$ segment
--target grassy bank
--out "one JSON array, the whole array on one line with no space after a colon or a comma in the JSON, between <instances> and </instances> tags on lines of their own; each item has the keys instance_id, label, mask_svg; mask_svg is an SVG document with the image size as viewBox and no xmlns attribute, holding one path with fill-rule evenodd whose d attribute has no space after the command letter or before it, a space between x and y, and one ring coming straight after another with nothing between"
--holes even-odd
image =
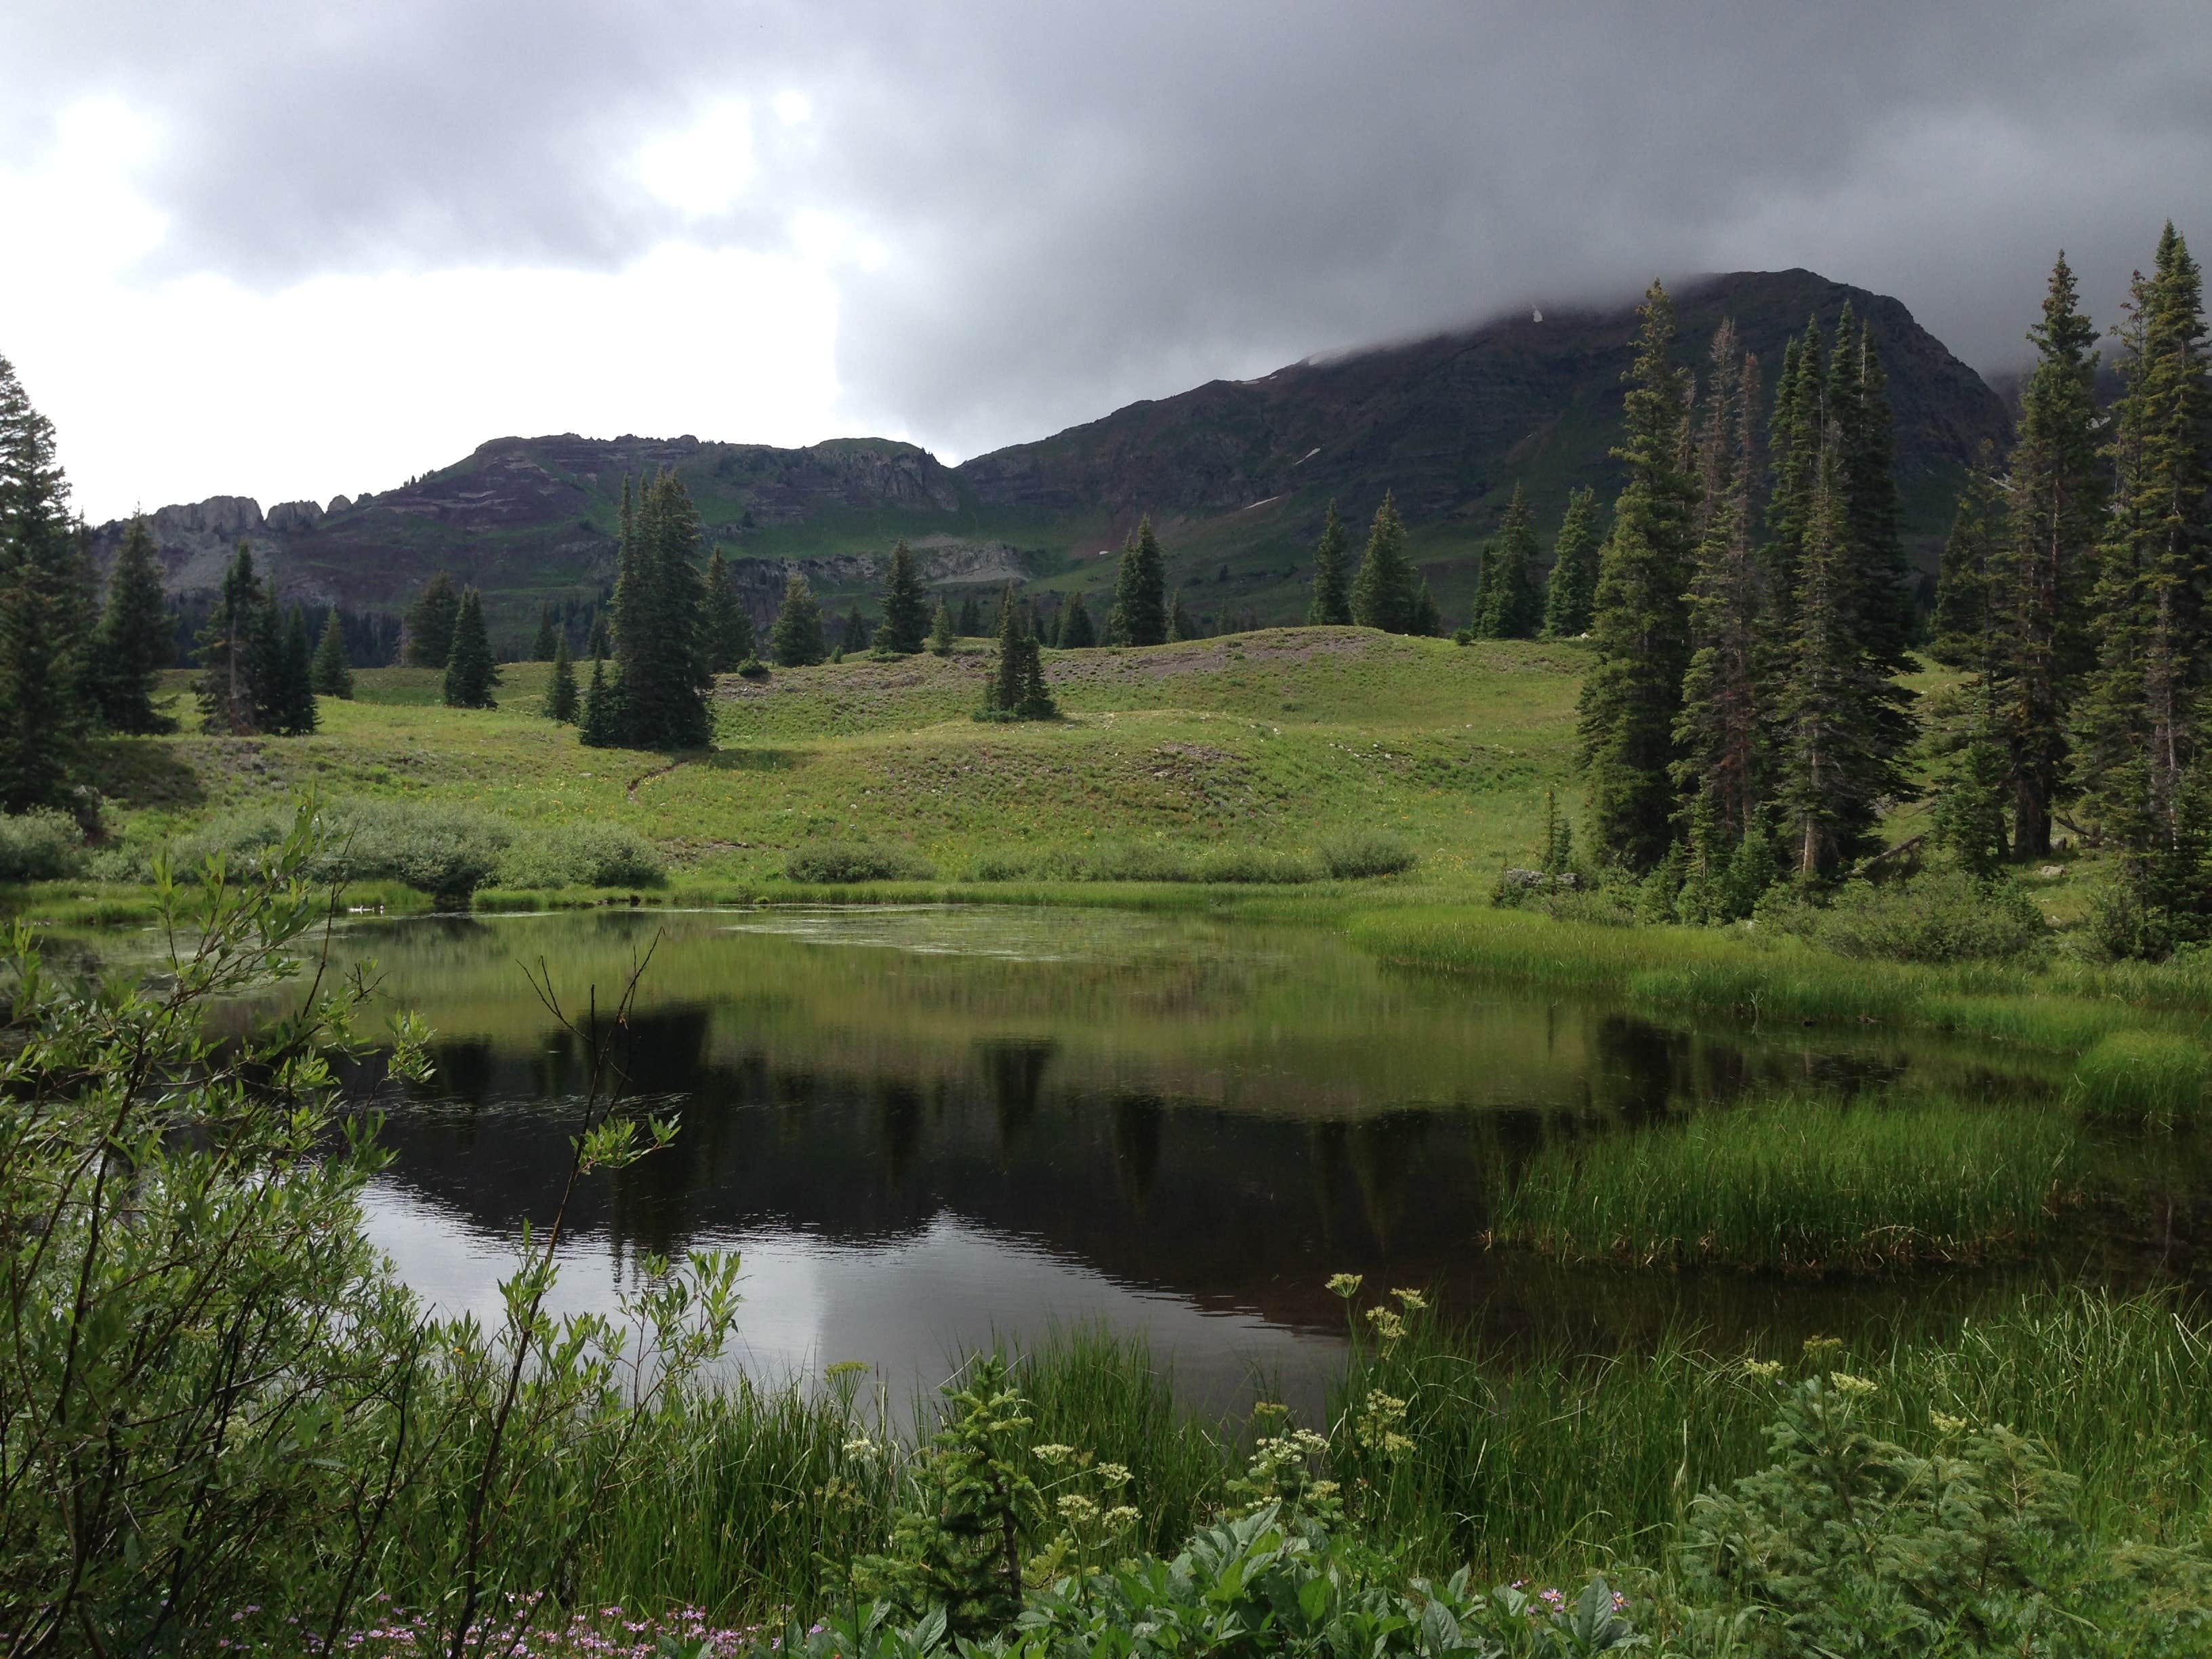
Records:
<instances>
[{"instance_id":1,"label":"grassy bank","mask_svg":"<svg viewBox=\"0 0 2212 1659\"><path fill-rule=\"evenodd\" d=\"M2013 1251L2046 1234L2082 1176L2081 1145L2070 1122L2045 1109L1889 1100L1854 1104L1816 1097L1771 1098L1729 1110L1710 1110L1680 1124L1545 1147L1497 1195L1495 1236L1567 1259L1614 1261L1641 1267L1709 1264L1801 1273L1878 1271L1936 1263L1978 1262Z\"/></svg>"}]
</instances>

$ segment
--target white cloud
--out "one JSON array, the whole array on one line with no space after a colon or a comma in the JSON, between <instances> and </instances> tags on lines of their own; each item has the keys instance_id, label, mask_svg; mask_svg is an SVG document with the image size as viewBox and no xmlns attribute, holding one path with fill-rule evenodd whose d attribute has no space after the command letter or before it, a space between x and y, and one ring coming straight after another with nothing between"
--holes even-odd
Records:
<instances>
[{"instance_id":1,"label":"white cloud","mask_svg":"<svg viewBox=\"0 0 2212 1659\"><path fill-rule=\"evenodd\" d=\"M657 137L639 147L634 163L641 181L657 198L688 217L701 218L726 215L735 204L752 179L755 169L750 112L743 99L717 101L686 130Z\"/></svg>"}]
</instances>

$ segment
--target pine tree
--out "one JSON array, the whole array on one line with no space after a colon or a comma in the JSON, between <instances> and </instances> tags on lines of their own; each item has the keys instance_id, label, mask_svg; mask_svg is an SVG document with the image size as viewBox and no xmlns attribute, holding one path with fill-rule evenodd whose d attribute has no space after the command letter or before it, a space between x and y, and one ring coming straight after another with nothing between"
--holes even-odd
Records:
<instances>
[{"instance_id":1,"label":"pine tree","mask_svg":"<svg viewBox=\"0 0 2212 1659\"><path fill-rule=\"evenodd\" d=\"M884 615L875 640L878 647L902 654L912 654L922 649L931 623L926 588L911 551L902 538L894 546L884 599Z\"/></svg>"},{"instance_id":2,"label":"pine tree","mask_svg":"<svg viewBox=\"0 0 2212 1659\"><path fill-rule=\"evenodd\" d=\"M1811 499L1822 442L1826 375L1823 340L1816 319L1809 323L1804 337L1786 346L1768 433L1770 484L1762 559L1766 567L1766 588L1773 611L1775 649L1784 651L1796 593L1796 568L1810 519Z\"/></svg>"},{"instance_id":3,"label":"pine tree","mask_svg":"<svg viewBox=\"0 0 2212 1659\"><path fill-rule=\"evenodd\" d=\"M573 663L564 632L557 640L545 702L545 714L556 723L568 724L576 721L579 711L579 692Z\"/></svg>"},{"instance_id":4,"label":"pine tree","mask_svg":"<svg viewBox=\"0 0 2212 1659\"><path fill-rule=\"evenodd\" d=\"M854 652L866 648L869 645L873 631L856 604L839 626L838 649L841 653Z\"/></svg>"},{"instance_id":5,"label":"pine tree","mask_svg":"<svg viewBox=\"0 0 2212 1659\"><path fill-rule=\"evenodd\" d=\"M249 545L241 540L207 621L198 637L202 672L195 685L206 729L213 732L243 735L259 731L255 681L255 635L266 606Z\"/></svg>"},{"instance_id":6,"label":"pine tree","mask_svg":"<svg viewBox=\"0 0 2212 1659\"><path fill-rule=\"evenodd\" d=\"M1662 863L1673 844L1674 730L1689 654L1686 600L1696 485L1681 466L1686 398L1683 374L1671 362L1674 334L1674 306L1660 283L1654 282L1639 312L1641 328L1626 404L1624 444L1615 453L1628 472L1601 560L1591 629L1597 652L1581 694L1577 719L1593 843L1604 858L1638 872Z\"/></svg>"},{"instance_id":7,"label":"pine tree","mask_svg":"<svg viewBox=\"0 0 2212 1659\"><path fill-rule=\"evenodd\" d=\"M1046 689L1042 674L1041 652L1024 608L1018 604L1014 586L1009 583L1000 608L997 658L992 679L987 684L981 718L994 720L1044 720L1054 717L1058 712Z\"/></svg>"},{"instance_id":8,"label":"pine tree","mask_svg":"<svg viewBox=\"0 0 2212 1659\"><path fill-rule=\"evenodd\" d=\"M1586 487L1572 490L1554 545L1553 562L1547 581L1542 633L1547 639L1576 638L1589 630L1599 566L1599 540L1595 490Z\"/></svg>"},{"instance_id":9,"label":"pine tree","mask_svg":"<svg viewBox=\"0 0 2212 1659\"><path fill-rule=\"evenodd\" d=\"M550 604L541 607L540 623L532 645L532 660L551 661L556 650L556 623L555 608Z\"/></svg>"},{"instance_id":10,"label":"pine tree","mask_svg":"<svg viewBox=\"0 0 2212 1659\"><path fill-rule=\"evenodd\" d=\"M710 741L712 725L708 697L713 681L703 626L705 598L696 560L702 535L698 514L684 486L672 471L664 471L642 488L629 516L628 560L617 580L613 630L623 743L628 747L672 750L704 747Z\"/></svg>"},{"instance_id":11,"label":"pine tree","mask_svg":"<svg viewBox=\"0 0 2212 1659\"><path fill-rule=\"evenodd\" d=\"M443 700L448 708L489 708L497 706L490 692L501 679L490 647L479 592L472 586L464 594L456 623L444 680Z\"/></svg>"},{"instance_id":12,"label":"pine tree","mask_svg":"<svg viewBox=\"0 0 2212 1659\"><path fill-rule=\"evenodd\" d=\"M1759 673L1765 597L1754 536L1759 368L1756 357L1742 350L1733 322L1724 319L1716 333L1696 449L1698 537L1688 594L1692 658L1683 682L1673 775L1680 801L1677 823L1686 838L1691 884L1705 897L1698 920L1734 920L1749 903L1726 878L1740 842L1756 829L1765 794L1759 762L1765 690Z\"/></svg>"},{"instance_id":13,"label":"pine tree","mask_svg":"<svg viewBox=\"0 0 2212 1659\"><path fill-rule=\"evenodd\" d=\"M448 659L461 601L450 574L441 571L432 577L407 612L404 625L405 641L402 659L409 665L443 669Z\"/></svg>"},{"instance_id":14,"label":"pine tree","mask_svg":"<svg viewBox=\"0 0 2212 1659\"><path fill-rule=\"evenodd\" d=\"M1442 614L1425 574L1419 578L1408 633L1420 637L1437 637L1443 632Z\"/></svg>"},{"instance_id":15,"label":"pine tree","mask_svg":"<svg viewBox=\"0 0 2212 1659\"><path fill-rule=\"evenodd\" d=\"M343 626L337 605L328 609L312 664L309 683L314 694L345 701L352 700L355 689L353 672L346 653Z\"/></svg>"},{"instance_id":16,"label":"pine tree","mask_svg":"<svg viewBox=\"0 0 2212 1659\"><path fill-rule=\"evenodd\" d=\"M1479 638L1522 639L1534 637L1540 623L1544 600L1534 583L1534 565L1537 550L1524 491L1516 483L1499 538L1486 552L1482 565L1472 628Z\"/></svg>"},{"instance_id":17,"label":"pine tree","mask_svg":"<svg viewBox=\"0 0 2212 1659\"><path fill-rule=\"evenodd\" d=\"M611 653L611 645L606 617L603 611L595 608L586 637L586 651L595 661L604 659Z\"/></svg>"},{"instance_id":18,"label":"pine tree","mask_svg":"<svg viewBox=\"0 0 2212 1659\"><path fill-rule=\"evenodd\" d=\"M281 680L280 710L274 729L284 735L308 735L318 728L319 716L313 684L313 656L304 611L295 606L289 611L286 624Z\"/></svg>"},{"instance_id":19,"label":"pine tree","mask_svg":"<svg viewBox=\"0 0 2212 1659\"><path fill-rule=\"evenodd\" d=\"M982 632L982 621L980 606L976 597L972 593L963 598L957 614L956 633L962 637L975 637Z\"/></svg>"},{"instance_id":20,"label":"pine tree","mask_svg":"<svg viewBox=\"0 0 2212 1659\"><path fill-rule=\"evenodd\" d=\"M2093 605L2096 659L2081 695L2077 763L2088 810L2119 853L2124 896L2140 917L2129 948L2150 955L2212 935L2212 872L2204 866L2212 780L2206 773L2208 685L2212 687L2212 623L2208 623L2207 590L2212 584L2212 411L2200 270L2170 222L2164 229L2149 277L2136 273L2120 338L2124 392L2112 410L2114 482Z\"/></svg>"},{"instance_id":21,"label":"pine tree","mask_svg":"<svg viewBox=\"0 0 2212 1659\"><path fill-rule=\"evenodd\" d=\"M2089 585L2107 491L2095 430L2096 330L2078 308L2074 277L2062 253L2052 271L2040 321L2027 337L2038 346L2038 363L2024 390L2019 436L2011 459L2003 540L1991 557L1987 625L1996 647L1996 731L2007 760L2015 857L2049 856L2052 814L2068 779L2068 727L2081 680L2092 664L2086 614Z\"/></svg>"},{"instance_id":22,"label":"pine tree","mask_svg":"<svg viewBox=\"0 0 2212 1659\"><path fill-rule=\"evenodd\" d=\"M1351 591L1351 611L1357 624L1401 635L1413 631L1419 599L1419 579L1406 554L1406 532L1390 492L1387 491L1370 526L1370 537Z\"/></svg>"},{"instance_id":23,"label":"pine tree","mask_svg":"<svg viewBox=\"0 0 2212 1659\"><path fill-rule=\"evenodd\" d=\"M88 712L82 694L88 622L86 600L87 560L67 513L68 483L56 457L53 426L30 403L9 363L0 358L0 805L11 811L64 802L72 784Z\"/></svg>"},{"instance_id":24,"label":"pine tree","mask_svg":"<svg viewBox=\"0 0 2212 1659\"><path fill-rule=\"evenodd\" d=\"M1174 592L1169 609L1168 639L1170 642L1188 641L1197 636L1197 623L1184 604L1182 591L1179 586Z\"/></svg>"},{"instance_id":25,"label":"pine tree","mask_svg":"<svg viewBox=\"0 0 2212 1659\"><path fill-rule=\"evenodd\" d=\"M1937 592L1927 654L1944 665L1982 673L1994 672L1995 642L1992 636L1991 581L2012 539L2006 520L2005 496L1994 475L1995 458L1986 443L1960 494L1951 529L1940 556Z\"/></svg>"},{"instance_id":26,"label":"pine tree","mask_svg":"<svg viewBox=\"0 0 2212 1659\"><path fill-rule=\"evenodd\" d=\"M619 683L607 677L605 659L594 656L591 679L583 702L579 733L580 744L589 747L609 748L623 746L626 722Z\"/></svg>"},{"instance_id":27,"label":"pine tree","mask_svg":"<svg viewBox=\"0 0 2212 1659\"><path fill-rule=\"evenodd\" d=\"M705 612L704 632L708 666L712 673L728 673L752 657L756 647L751 618L735 591L722 550L718 544L710 556L705 578Z\"/></svg>"},{"instance_id":28,"label":"pine tree","mask_svg":"<svg viewBox=\"0 0 2212 1659\"><path fill-rule=\"evenodd\" d=\"M1109 621L1109 638L1114 644L1150 647L1164 642L1168 636L1168 617L1165 595L1164 557L1147 515L1125 545L1117 575L1115 599Z\"/></svg>"},{"instance_id":29,"label":"pine tree","mask_svg":"<svg viewBox=\"0 0 2212 1659\"><path fill-rule=\"evenodd\" d=\"M807 666L823 662L828 655L819 605L804 575L794 571L788 578L781 608L769 634L770 655L777 665L787 667Z\"/></svg>"},{"instance_id":30,"label":"pine tree","mask_svg":"<svg viewBox=\"0 0 2212 1659\"><path fill-rule=\"evenodd\" d=\"M1063 649L1083 649L1094 647L1097 642L1097 631L1082 593L1077 592L1072 596L1062 615L1060 630L1060 647Z\"/></svg>"},{"instance_id":31,"label":"pine tree","mask_svg":"<svg viewBox=\"0 0 2212 1659\"><path fill-rule=\"evenodd\" d=\"M1309 626L1347 625L1352 622L1351 602L1345 565L1346 536L1334 498L1330 499L1322 532L1316 548L1312 595L1307 619Z\"/></svg>"},{"instance_id":32,"label":"pine tree","mask_svg":"<svg viewBox=\"0 0 2212 1659\"><path fill-rule=\"evenodd\" d=\"M926 647L933 654L947 658L952 653L955 641L951 613L947 604L941 600L937 607Z\"/></svg>"},{"instance_id":33,"label":"pine tree","mask_svg":"<svg viewBox=\"0 0 2212 1659\"><path fill-rule=\"evenodd\" d=\"M90 679L104 722L111 731L151 734L174 729L174 722L158 711L154 700L161 673L173 658L176 620L168 611L153 542L142 517L134 519L118 554L92 659Z\"/></svg>"}]
</instances>

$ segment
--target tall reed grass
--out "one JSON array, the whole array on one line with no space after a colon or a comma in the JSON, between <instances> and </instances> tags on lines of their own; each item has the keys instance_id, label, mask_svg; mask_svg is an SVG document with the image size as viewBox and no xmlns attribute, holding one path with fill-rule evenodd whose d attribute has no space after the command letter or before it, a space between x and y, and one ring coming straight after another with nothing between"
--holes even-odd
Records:
<instances>
[{"instance_id":1,"label":"tall reed grass","mask_svg":"<svg viewBox=\"0 0 2212 1659\"><path fill-rule=\"evenodd\" d=\"M2081 1058L2066 1090L2067 1103L2087 1117L2166 1129L2195 1122L2203 1113L2212 1090L2212 1050L2188 1038L2164 1033L2124 1032L2106 1037Z\"/></svg>"},{"instance_id":2,"label":"tall reed grass","mask_svg":"<svg viewBox=\"0 0 2212 1659\"><path fill-rule=\"evenodd\" d=\"M2082 1149L2072 1124L2054 1114L1933 1102L1844 1103L1814 1095L1775 1098L1636 1133L1555 1145L1540 1152L1496 1195L1494 1235L1563 1258L1677 1267L1705 1264L1800 1273L1880 1271L1932 1262L1978 1262L2045 1232L2063 1194L2078 1184Z\"/></svg>"}]
</instances>

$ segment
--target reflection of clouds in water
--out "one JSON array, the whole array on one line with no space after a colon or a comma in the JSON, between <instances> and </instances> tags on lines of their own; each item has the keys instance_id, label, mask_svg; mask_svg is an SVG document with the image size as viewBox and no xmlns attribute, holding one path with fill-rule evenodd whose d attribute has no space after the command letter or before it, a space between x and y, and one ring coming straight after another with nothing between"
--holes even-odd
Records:
<instances>
[{"instance_id":1,"label":"reflection of clouds in water","mask_svg":"<svg viewBox=\"0 0 2212 1659\"><path fill-rule=\"evenodd\" d=\"M1022 962L1127 962L1218 956L1225 942L1211 936L1194 939L1192 922L1125 915L968 905L797 907L726 924L723 931L787 938L806 943L886 949L921 955L986 957ZM1235 954L1246 963L1265 959L1243 941Z\"/></svg>"},{"instance_id":2,"label":"reflection of clouds in water","mask_svg":"<svg viewBox=\"0 0 2212 1659\"><path fill-rule=\"evenodd\" d=\"M732 1357L748 1376L764 1382L818 1377L828 1364L857 1359L876 1370L895 1409L933 1389L960 1356L994 1342L1033 1346L1056 1329L1098 1325L1149 1341L1156 1364L1175 1372L1179 1399L1207 1409L1236 1409L1255 1374L1279 1380L1295 1402L1318 1407L1322 1377L1333 1370L1341 1348L1336 1340L1287 1331L1248 1312L1206 1313L1179 1297L1131 1289L1026 1242L1003 1237L942 1213L914 1235L888 1243L845 1244L788 1227L698 1237L690 1247L740 1253L744 1302ZM400 1276L442 1316L471 1314L489 1327L503 1317L498 1281L514 1269L514 1241L465 1225L444 1206L383 1183L366 1198L364 1219L371 1242L391 1256ZM636 1280L636 1262L621 1258L603 1232L573 1237L560 1251L560 1277L548 1303L553 1313L614 1313L618 1289Z\"/></svg>"}]
</instances>

